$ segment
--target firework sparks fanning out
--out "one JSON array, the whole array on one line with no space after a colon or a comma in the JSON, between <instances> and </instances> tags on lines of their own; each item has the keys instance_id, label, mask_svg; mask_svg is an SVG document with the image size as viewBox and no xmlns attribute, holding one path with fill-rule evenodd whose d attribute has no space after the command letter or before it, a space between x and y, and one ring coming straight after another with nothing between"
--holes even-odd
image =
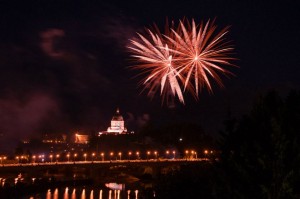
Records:
<instances>
[{"instance_id":1,"label":"firework sparks fanning out","mask_svg":"<svg viewBox=\"0 0 300 199\"><path fill-rule=\"evenodd\" d=\"M138 34L143 43L143 44L133 40L130 40L134 47L128 47L137 54L132 57L136 58L143 63L136 66L147 71L144 71L150 74L144 79L143 85L150 84L150 89L149 94L151 95L160 84L161 90L161 94L168 92L168 86L169 86L173 95L177 95L180 101L184 103L183 95L178 80L179 75L176 69L173 65L173 61L172 56L170 53L169 47L163 39L160 33L155 34L148 30L152 40L148 40L140 34ZM158 79L160 80L158 85Z\"/></svg>"},{"instance_id":2,"label":"firework sparks fanning out","mask_svg":"<svg viewBox=\"0 0 300 199\"><path fill-rule=\"evenodd\" d=\"M161 95L171 91L172 95L178 97L180 102L184 103L183 90L189 89L198 98L199 92L203 87L207 87L208 91L212 93L212 87L209 79L214 79L219 86L223 86L221 79L218 73L227 74L231 74L230 72L221 67L221 65L233 65L229 62L235 58L229 57L233 49L225 40L224 36L228 33L227 27L216 34L216 27L213 22L208 21L205 25L202 22L198 27L193 19L191 25L188 20L180 21L177 29L172 28L166 31L165 35L161 35L159 31L156 33L147 30L149 34L149 39L139 34L140 41L135 40L131 40L132 46L129 47L133 53L132 57L136 59L138 63L135 67L143 70L147 75L143 82L143 86L150 84L149 94L153 94L159 86Z\"/></svg>"}]
</instances>

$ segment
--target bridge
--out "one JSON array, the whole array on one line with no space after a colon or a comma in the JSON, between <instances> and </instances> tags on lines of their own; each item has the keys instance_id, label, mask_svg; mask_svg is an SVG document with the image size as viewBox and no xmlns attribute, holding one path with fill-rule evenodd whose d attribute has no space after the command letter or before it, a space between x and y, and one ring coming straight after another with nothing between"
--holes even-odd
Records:
<instances>
[{"instance_id":1,"label":"bridge","mask_svg":"<svg viewBox=\"0 0 300 199\"><path fill-rule=\"evenodd\" d=\"M29 178L54 178L61 181L69 181L79 179L91 179L96 182L106 182L113 181L125 182L134 179L140 179L146 176L152 178L156 178L157 176L178 170L183 166L201 167L203 164L207 164L210 160L202 158L195 159L162 159L140 160L119 160L93 161L55 162L27 163L3 164L0 168L0 178L15 178L20 174Z\"/></svg>"},{"instance_id":2,"label":"bridge","mask_svg":"<svg viewBox=\"0 0 300 199\"><path fill-rule=\"evenodd\" d=\"M90 160L84 161L65 161L45 162L40 162L22 163L18 163L2 164L0 168L0 170L4 167L30 167L45 166L43 167L49 166L70 165L98 165L98 166L110 164L122 164L126 165L139 164L167 164L171 163L173 164L175 163L180 164L188 162L197 162L208 161L208 159L206 158L195 158L189 159L191 158L187 159L154 159L146 160L142 159L138 160L112 160L94 161Z\"/></svg>"}]
</instances>

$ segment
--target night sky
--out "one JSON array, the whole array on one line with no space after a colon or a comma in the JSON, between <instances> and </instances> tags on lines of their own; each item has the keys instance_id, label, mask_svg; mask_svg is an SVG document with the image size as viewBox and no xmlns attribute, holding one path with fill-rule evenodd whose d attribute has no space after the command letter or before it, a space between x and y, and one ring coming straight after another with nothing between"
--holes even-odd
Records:
<instances>
[{"instance_id":1,"label":"night sky","mask_svg":"<svg viewBox=\"0 0 300 199\"><path fill-rule=\"evenodd\" d=\"M30 137L36 137L44 133L67 133L76 131L95 132L106 129L115 110L119 106L129 130L137 130L150 121L164 123L173 121L192 122L202 125L207 133L214 135L221 129L223 120L227 118L229 110L233 117L239 117L249 111L254 100L261 94L273 89L284 95L291 89L300 89L299 62L300 56L299 43L300 27L298 19L300 15L298 3L286 1L268 3L260 1L218 1L214 0L176 1L120 1L123 3L112 1L0 1L0 65L1 69L0 78L0 140L0 152L18 140ZM141 32L155 22L163 31L166 18L177 21L185 17L201 22L216 18L216 24L221 28L231 26L228 38L235 45L235 56L239 59L234 62L240 68L229 68L236 75L229 78L223 77L225 88L220 88L213 83L213 94L203 91L197 101L187 93L186 97L186 106L176 102L172 108L162 104L160 96L149 99L138 84L142 77L136 77L139 72L128 68L131 64L130 54L126 48L130 39L136 36L136 32Z\"/></svg>"}]
</instances>

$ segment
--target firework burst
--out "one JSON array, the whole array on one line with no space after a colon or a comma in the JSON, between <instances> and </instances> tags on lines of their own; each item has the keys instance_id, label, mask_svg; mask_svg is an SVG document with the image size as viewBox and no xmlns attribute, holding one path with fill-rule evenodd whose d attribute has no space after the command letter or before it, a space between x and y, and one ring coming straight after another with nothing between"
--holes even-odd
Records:
<instances>
[{"instance_id":1,"label":"firework burst","mask_svg":"<svg viewBox=\"0 0 300 199\"><path fill-rule=\"evenodd\" d=\"M139 64L133 67L138 68L143 70L143 73L147 74L142 83L145 87L145 88L149 87L148 95L152 96L160 86L160 92L162 96L168 96L171 90L172 96L176 96L179 98L180 102L184 103L183 94L178 80L181 76L180 75L174 66L174 56L170 53L170 49L169 45L174 45L169 42L161 35L159 31L155 34L147 28L147 32L149 33L150 39L146 39L145 37L140 34L138 34L140 41L130 40L132 45L127 48L131 49L134 53L133 57L138 60Z\"/></svg>"},{"instance_id":2,"label":"firework burst","mask_svg":"<svg viewBox=\"0 0 300 199\"><path fill-rule=\"evenodd\" d=\"M138 33L139 40L130 40L132 45L128 47L133 53L132 57L139 63L134 67L143 71L141 74L147 74L143 81L144 88L149 88L148 95L153 95L159 87L161 96L170 92L173 96L177 96L180 102L184 103L183 92L189 90L195 97L199 97L199 92L202 88L206 87L209 92L213 92L210 80L216 81L219 86L224 86L219 74L227 75L232 73L222 67L225 65L233 66L230 61L234 59L230 56L233 50L228 41L226 41L225 36L228 32L228 26L219 32L216 31L216 27L213 22L202 23L198 26L193 19L190 23L187 19L179 22L178 26L175 30L174 26L166 29L164 36L159 31L157 27L155 32L151 31L147 28L148 38Z\"/></svg>"},{"instance_id":3,"label":"firework burst","mask_svg":"<svg viewBox=\"0 0 300 199\"><path fill-rule=\"evenodd\" d=\"M224 36L228 33L228 27L225 28L218 33L216 33L216 27L213 22L208 21L205 25L201 23L198 29L194 20L192 20L192 25L185 19L186 23L180 21L180 31L172 29L173 34L175 35L175 39L168 36L165 37L178 48L171 50L180 57L176 63L178 72L185 78L184 83L184 89L186 89L189 84L193 80L197 97L200 91L203 87L207 87L208 91L212 92L212 88L209 79L212 78L217 82L219 86L223 86L222 81L218 73L219 72L225 75L232 74L219 65L232 65L229 61L234 59L230 55L234 49L225 40Z\"/></svg>"}]
</instances>

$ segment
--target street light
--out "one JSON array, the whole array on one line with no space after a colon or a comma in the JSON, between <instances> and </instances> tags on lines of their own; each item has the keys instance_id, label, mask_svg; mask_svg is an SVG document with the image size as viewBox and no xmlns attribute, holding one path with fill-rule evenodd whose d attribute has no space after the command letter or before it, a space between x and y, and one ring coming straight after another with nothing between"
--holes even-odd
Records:
<instances>
[{"instance_id":1,"label":"street light","mask_svg":"<svg viewBox=\"0 0 300 199\"><path fill-rule=\"evenodd\" d=\"M69 163L70 158L70 154L65 155L67 156L68 161Z\"/></svg>"},{"instance_id":2,"label":"street light","mask_svg":"<svg viewBox=\"0 0 300 199\"><path fill-rule=\"evenodd\" d=\"M75 153L74 156L74 163L76 161L77 153Z\"/></svg>"},{"instance_id":3,"label":"street light","mask_svg":"<svg viewBox=\"0 0 300 199\"><path fill-rule=\"evenodd\" d=\"M6 160L8 158L6 156L2 156L1 158L0 156L1 164L3 164L3 160Z\"/></svg>"},{"instance_id":4,"label":"street light","mask_svg":"<svg viewBox=\"0 0 300 199\"><path fill-rule=\"evenodd\" d=\"M32 157L34 164L36 160L36 156L34 154Z\"/></svg>"},{"instance_id":5,"label":"street light","mask_svg":"<svg viewBox=\"0 0 300 199\"><path fill-rule=\"evenodd\" d=\"M166 154L167 156L166 157L168 160L169 152L167 149Z\"/></svg>"},{"instance_id":6,"label":"street light","mask_svg":"<svg viewBox=\"0 0 300 199\"><path fill-rule=\"evenodd\" d=\"M84 153L85 163L86 161L87 154L85 153Z\"/></svg>"},{"instance_id":7,"label":"street light","mask_svg":"<svg viewBox=\"0 0 300 199\"><path fill-rule=\"evenodd\" d=\"M102 161L104 161L104 153L103 152L100 154L102 158Z\"/></svg>"},{"instance_id":8,"label":"street light","mask_svg":"<svg viewBox=\"0 0 300 199\"><path fill-rule=\"evenodd\" d=\"M188 155L189 151L187 150L185 151L186 155L186 161L188 159Z\"/></svg>"},{"instance_id":9,"label":"street light","mask_svg":"<svg viewBox=\"0 0 300 199\"><path fill-rule=\"evenodd\" d=\"M139 153L140 155L139 151L136 152L137 158L138 160L139 158Z\"/></svg>"},{"instance_id":10,"label":"street light","mask_svg":"<svg viewBox=\"0 0 300 199\"><path fill-rule=\"evenodd\" d=\"M173 156L174 160L176 156L176 151L173 151L174 158Z\"/></svg>"},{"instance_id":11,"label":"street light","mask_svg":"<svg viewBox=\"0 0 300 199\"><path fill-rule=\"evenodd\" d=\"M149 159L150 151L147 151L147 161Z\"/></svg>"},{"instance_id":12,"label":"street light","mask_svg":"<svg viewBox=\"0 0 300 199\"><path fill-rule=\"evenodd\" d=\"M92 161L94 161L95 153L92 153Z\"/></svg>"},{"instance_id":13,"label":"street light","mask_svg":"<svg viewBox=\"0 0 300 199\"><path fill-rule=\"evenodd\" d=\"M122 153L120 152L118 154L120 157L120 161L121 159Z\"/></svg>"},{"instance_id":14,"label":"street light","mask_svg":"<svg viewBox=\"0 0 300 199\"><path fill-rule=\"evenodd\" d=\"M52 154L49 156L50 158L52 164L53 155Z\"/></svg>"},{"instance_id":15,"label":"street light","mask_svg":"<svg viewBox=\"0 0 300 199\"><path fill-rule=\"evenodd\" d=\"M207 159L208 150L204 150L205 157L206 161Z\"/></svg>"},{"instance_id":16,"label":"street light","mask_svg":"<svg viewBox=\"0 0 300 199\"><path fill-rule=\"evenodd\" d=\"M194 156L194 151L192 149L191 154L192 154L191 157L193 160Z\"/></svg>"},{"instance_id":17,"label":"street light","mask_svg":"<svg viewBox=\"0 0 300 199\"><path fill-rule=\"evenodd\" d=\"M57 163L60 156L59 154L56 154L56 161Z\"/></svg>"},{"instance_id":18,"label":"street light","mask_svg":"<svg viewBox=\"0 0 300 199\"><path fill-rule=\"evenodd\" d=\"M114 153L112 151L110 154L110 160L112 160L112 157Z\"/></svg>"},{"instance_id":19,"label":"street light","mask_svg":"<svg viewBox=\"0 0 300 199\"><path fill-rule=\"evenodd\" d=\"M129 161L132 154L132 152L128 152L129 159Z\"/></svg>"},{"instance_id":20,"label":"street light","mask_svg":"<svg viewBox=\"0 0 300 199\"><path fill-rule=\"evenodd\" d=\"M154 151L154 153L156 157L157 160L157 151Z\"/></svg>"}]
</instances>

